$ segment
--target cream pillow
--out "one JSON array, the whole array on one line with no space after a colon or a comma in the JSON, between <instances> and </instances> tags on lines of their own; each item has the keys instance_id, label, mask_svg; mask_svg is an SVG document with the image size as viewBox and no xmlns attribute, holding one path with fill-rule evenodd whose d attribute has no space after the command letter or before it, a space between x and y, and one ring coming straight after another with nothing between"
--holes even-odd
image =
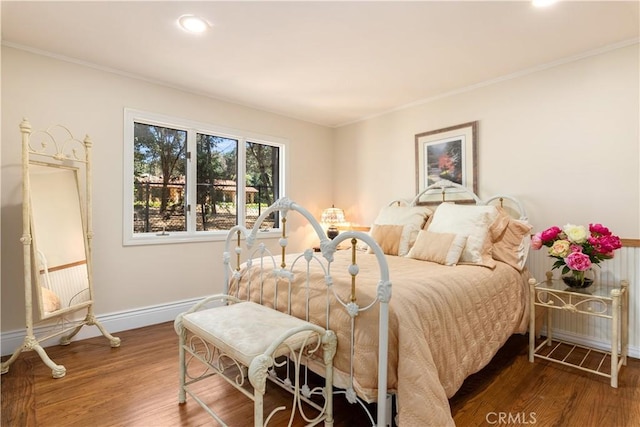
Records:
<instances>
[{"instance_id":1,"label":"cream pillow","mask_svg":"<svg viewBox=\"0 0 640 427\"><path fill-rule=\"evenodd\" d=\"M60 309L61 307L61 303L59 298L56 293L43 286L40 287L42 302L42 307L45 314L51 313Z\"/></svg>"},{"instance_id":2,"label":"cream pillow","mask_svg":"<svg viewBox=\"0 0 640 427\"><path fill-rule=\"evenodd\" d=\"M404 226L400 225L381 225L375 224L371 227L370 234L371 236L381 248L384 253L388 255L398 255L398 250Z\"/></svg>"},{"instance_id":3,"label":"cream pillow","mask_svg":"<svg viewBox=\"0 0 640 427\"><path fill-rule=\"evenodd\" d=\"M455 266L459 260L467 240L467 236L450 233L437 233L424 230L420 230L415 243L407 255L408 257L421 260L434 262L449 266Z\"/></svg>"},{"instance_id":4,"label":"cream pillow","mask_svg":"<svg viewBox=\"0 0 640 427\"><path fill-rule=\"evenodd\" d=\"M460 205L445 203L438 206L428 227L428 231L439 233L454 233L468 236L464 249L460 258L459 263L477 264L492 268L496 265L491 255L492 241L488 230L498 216L497 208L493 206Z\"/></svg>"},{"instance_id":5,"label":"cream pillow","mask_svg":"<svg viewBox=\"0 0 640 427\"><path fill-rule=\"evenodd\" d=\"M406 256L416 240L418 233L425 223L429 216L433 211L425 206L394 206L383 207L372 224L377 225L398 225L403 227L398 246L398 256Z\"/></svg>"}]
</instances>

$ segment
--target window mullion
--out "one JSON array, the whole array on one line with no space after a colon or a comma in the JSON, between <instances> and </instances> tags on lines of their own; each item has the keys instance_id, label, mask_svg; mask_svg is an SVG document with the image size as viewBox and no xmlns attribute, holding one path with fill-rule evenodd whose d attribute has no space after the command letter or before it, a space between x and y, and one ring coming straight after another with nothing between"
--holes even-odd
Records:
<instances>
[{"instance_id":1,"label":"window mullion","mask_svg":"<svg viewBox=\"0 0 640 427\"><path fill-rule=\"evenodd\" d=\"M193 129L189 129L187 132L187 169L186 183L187 185L184 203L185 204L184 208L187 213L187 234L196 234L196 214L197 202L196 198L197 192L197 150L196 143L197 131Z\"/></svg>"},{"instance_id":2,"label":"window mullion","mask_svg":"<svg viewBox=\"0 0 640 427\"><path fill-rule=\"evenodd\" d=\"M238 138L238 151L237 168L238 166L237 183L237 217L238 225L246 226L246 152L246 138Z\"/></svg>"}]
</instances>

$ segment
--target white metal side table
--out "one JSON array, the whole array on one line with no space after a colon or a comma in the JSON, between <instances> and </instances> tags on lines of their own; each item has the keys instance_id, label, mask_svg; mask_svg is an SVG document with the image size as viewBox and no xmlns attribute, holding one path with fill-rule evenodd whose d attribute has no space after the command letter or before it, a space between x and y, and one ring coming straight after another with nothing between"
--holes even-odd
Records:
<instances>
[{"instance_id":1,"label":"white metal side table","mask_svg":"<svg viewBox=\"0 0 640 427\"><path fill-rule=\"evenodd\" d=\"M621 366L627 364L628 344L628 281L622 280L619 286L608 286L596 284L586 289L570 289L562 280L552 279L551 274L547 272L547 280L540 282L530 280L530 296L529 361L533 362L536 357L576 368L609 378L611 379L611 387L618 388L618 377ZM610 351L603 351L590 347L553 339L551 316L554 310L563 310L573 314L610 319ZM543 307L547 309L545 320L547 337L536 346L535 327L535 307ZM606 371L609 364L610 372ZM610 364L605 362L610 358Z\"/></svg>"}]
</instances>

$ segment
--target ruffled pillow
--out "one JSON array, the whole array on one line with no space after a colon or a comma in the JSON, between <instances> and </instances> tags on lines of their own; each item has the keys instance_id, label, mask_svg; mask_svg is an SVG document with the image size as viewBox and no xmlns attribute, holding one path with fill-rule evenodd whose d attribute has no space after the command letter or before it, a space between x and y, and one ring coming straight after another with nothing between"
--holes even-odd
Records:
<instances>
[{"instance_id":1,"label":"ruffled pillow","mask_svg":"<svg viewBox=\"0 0 640 427\"><path fill-rule=\"evenodd\" d=\"M41 298L42 308L45 314L48 314L56 311L61 308L61 302L57 294L42 285L40 288L41 294Z\"/></svg>"},{"instance_id":2,"label":"ruffled pillow","mask_svg":"<svg viewBox=\"0 0 640 427\"><path fill-rule=\"evenodd\" d=\"M512 218L502 208L498 208L499 217L506 217L507 225L502 232L494 238L492 257L496 260L504 262L510 265L519 271L523 271L530 246L530 235L532 228L531 224L525 221Z\"/></svg>"}]
</instances>

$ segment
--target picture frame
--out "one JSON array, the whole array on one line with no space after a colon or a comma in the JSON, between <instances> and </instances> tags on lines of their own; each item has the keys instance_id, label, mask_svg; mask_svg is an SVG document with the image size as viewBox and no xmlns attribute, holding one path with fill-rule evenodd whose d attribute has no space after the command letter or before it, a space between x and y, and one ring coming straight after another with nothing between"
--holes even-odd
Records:
<instances>
[{"instance_id":1,"label":"picture frame","mask_svg":"<svg viewBox=\"0 0 640 427\"><path fill-rule=\"evenodd\" d=\"M416 183L417 194L436 182L445 179L463 186L474 193L478 194L477 139L478 122L474 121L445 128L420 133L415 135L415 149ZM448 190L447 194L455 195L455 190ZM464 200L468 198L462 195L455 199Z\"/></svg>"}]
</instances>

